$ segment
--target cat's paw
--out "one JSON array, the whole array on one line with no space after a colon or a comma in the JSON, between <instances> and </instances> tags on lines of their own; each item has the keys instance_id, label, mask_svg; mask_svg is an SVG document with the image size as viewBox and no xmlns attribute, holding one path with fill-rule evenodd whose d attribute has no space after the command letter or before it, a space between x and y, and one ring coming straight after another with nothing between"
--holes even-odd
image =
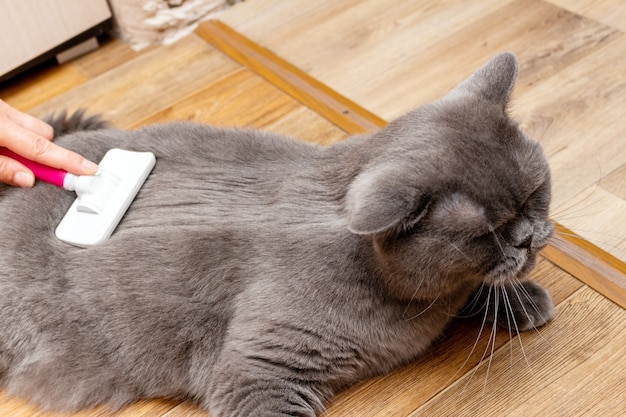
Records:
<instances>
[{"instance_id":1,"label":"cat's paw","mask_svg":"<svg viewBox=\"0 0 626 417\"><path fill-rule=\"evenodd\" d=\"M553 316L554 312L553 304L550 296L546 290L540 285L532 281L525 281L512 284L506 284L503 289L507 296L502 296L498 310L500 310L497 319L498 324L506 328L517 331L524 331L540 327L550 320Z\"/></svg>"}]
</instances>

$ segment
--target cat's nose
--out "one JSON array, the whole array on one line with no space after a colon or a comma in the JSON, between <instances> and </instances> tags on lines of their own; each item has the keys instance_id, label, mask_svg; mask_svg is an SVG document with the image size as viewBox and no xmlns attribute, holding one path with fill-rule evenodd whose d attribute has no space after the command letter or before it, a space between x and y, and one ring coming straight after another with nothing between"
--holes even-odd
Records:
<instances>
[{"instance_id":1,"label":"cat's nose","mask_svg":"<svg viewBox=\"0 0 626 417\"><path fill-rule=\"evenodd\" d=\"M533 224L527 219L522 218L512 223L510 227L510 241L512 246L519 249L530 249L533 241L534 229Z\"/></svg>"}]
</instances>

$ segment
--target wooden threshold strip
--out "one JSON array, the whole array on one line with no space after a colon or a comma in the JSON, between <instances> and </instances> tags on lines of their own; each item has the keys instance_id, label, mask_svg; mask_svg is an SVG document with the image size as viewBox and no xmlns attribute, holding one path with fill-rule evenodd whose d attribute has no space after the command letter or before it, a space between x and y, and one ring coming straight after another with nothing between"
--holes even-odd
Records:
<instances>
[{"instance_id":1,"label":"wooden threshold strip","mask_svg":"<svg viewBox=\"0 0 626 417\"><path fill-rule=\"evenodd\" d=\"M201 23L195 31L198 35L234 60L248 68L311 109L349 133L365 133L386 126L386 121L358 105L279 57L245 37L220 21L212 20Z\"/></svg>"},{"instance_id":2,"label":"wooden threshold strip","mask_svg":"<svg viewBox=\"0 0 626 417\"><path fill-rule=\"evenodd\" d=\"M200 24L196 30L197 34L209 43L237 62L248 68L345 131L354 134L370 132L385 126L386 121L365 109L271 52L252 41L219 20L210 20ZM542 253L545 258L622 307L626 309L626 264L556 222L556 233L552 241Z\"/></svg>"},{"instance_id":3,"label":"wooden threshold strip","mask_svg":"<svg viewBox=\"0 0 626 417\"><path fill-rule=\"evenodd\" d=\"M579 236L559 223L555 223L555 235L548 246L543 250L542 255L556 265L622 307L626 309L626 264L620 260Z\"/></svg>"}]
</instances>

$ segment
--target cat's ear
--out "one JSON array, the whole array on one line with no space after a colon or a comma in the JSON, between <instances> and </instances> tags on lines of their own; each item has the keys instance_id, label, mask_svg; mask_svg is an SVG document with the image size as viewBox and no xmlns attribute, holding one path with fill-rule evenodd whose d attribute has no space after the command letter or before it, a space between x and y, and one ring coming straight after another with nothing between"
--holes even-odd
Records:
<instances>
[{"instance_id":1,"label":"cat's ear","mask_svg":"<svg viewBox=\"0 0 626 417\"><path fill-rule=\"evenodd\" d=\"M518 61L514 54L508 52L497 55L480 68L471 76L454 89L453 92L467 92L481 95L488 100L506 107L517 77L518 69Z\"/></svg>"},{"instance_id":2,"label":"cat's ear","mask_svg":"<svg viewBox=\"0 0 626 417\"><path fill-rule=\"evenodd\" d=\"M406 181L405 175L406 169L388 164L367 170L358 175L349 188L347 199L347 206L349 218L348 228L352 233L366 235L384 232L395 226L410 216L416 217L411 222L416 222L421 215L416 205L426 206L417 202L421 201L419 192L416 187Z\"/></svg>"}]
</instances>

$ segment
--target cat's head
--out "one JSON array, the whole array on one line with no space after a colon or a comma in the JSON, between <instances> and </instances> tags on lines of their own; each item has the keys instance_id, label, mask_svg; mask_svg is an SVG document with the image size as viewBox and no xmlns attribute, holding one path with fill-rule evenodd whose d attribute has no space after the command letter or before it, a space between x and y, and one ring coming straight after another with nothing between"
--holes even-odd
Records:
<instances>
[{"instance_id":1,"label":"cat's head","mask_svg":"<svg viewBox=\"0 0 626 417\"><path fill-rule=\"evenodd\" d=\"M547 162L540 145L529 139L507 115L506 109L517 74L517 61L514 55L505 53L495 57L441 100L422 107L394 121L374 136L375 140L383 142L385 147L361 172L350 186L347 201L350 231L370 237L380 264L411 297L418 285L420 294L436 294L455 290L460 284L482 280L495 285L527 274L534 266L537 252L547 244L554 229L547 218L550 200L550 174Z\"/></svg>"}]
</instances>

